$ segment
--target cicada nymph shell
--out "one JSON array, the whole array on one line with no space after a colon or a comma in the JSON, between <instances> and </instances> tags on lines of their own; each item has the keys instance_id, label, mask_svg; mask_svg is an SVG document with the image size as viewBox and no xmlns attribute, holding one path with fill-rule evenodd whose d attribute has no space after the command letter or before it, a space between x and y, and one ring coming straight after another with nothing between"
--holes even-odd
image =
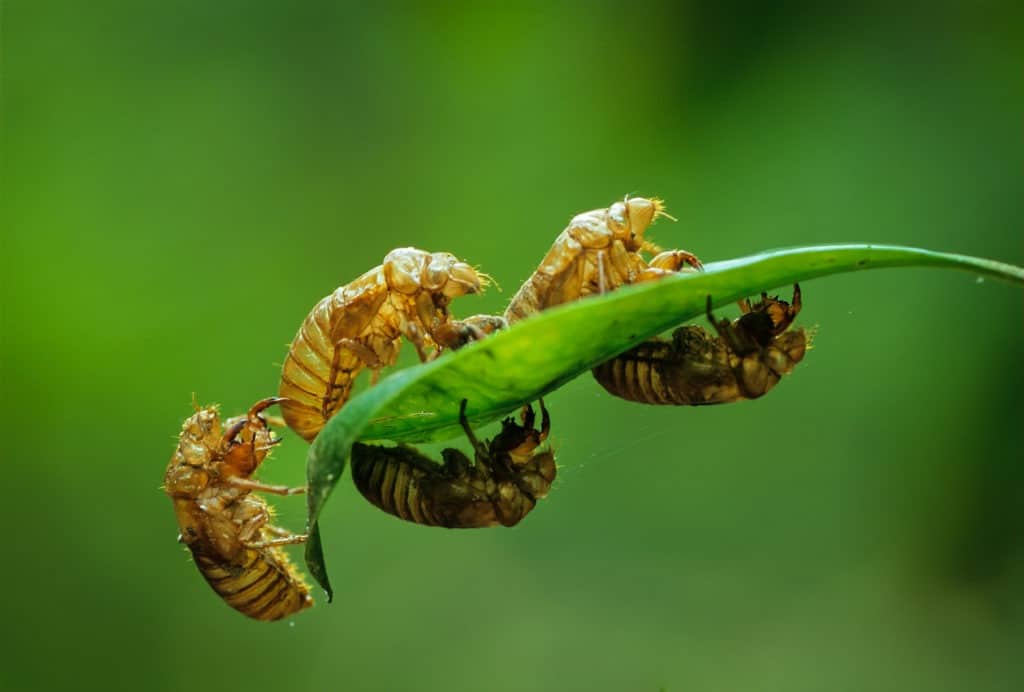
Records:
<instances>
[{"instance_id":1,"label":"cicada nymph shell","mask_svg":"<svg viewBox=\"0 0 1024 692\"><path fill-rule=\"evenodd\" d=\"M463 400L459 418L475 452L475 464L460 450L448 448L442 452L443 464L439 464L409 446L385 447L356 443L352 450L352 474L356 487L375 506L404 520L425 525L452 528L473 528L516 525L534 508L538 500L547 495L556 475L554 453L549 449L538 452L538 448L547 438L550 428L550 418L541 401L542 424L540 430L534 429L534 411L529 405L523 411L520 424L509 418L503 421L501 432L488 442L479 442L468 423Z\"/></svg>"},{"instance_id":2,"label":"cicada nymph shell","mask_svg":"<svg viewBox=\"0 0 1024 692\"><path fill-rule=\"evenodd\" d=\"M356 376L365 368L371 368L375 378L380 369L396 363L403 337L412 342L422 361L432 357L444 348L455 348L505 323L500 317L490 318L501 322L488 322L480 316L461 321L454 320L449 311L450 301L461 296L480 292L488 283L488 277L448 253L431 253L414 248L399 248L388 253L381 264L319 301L300 326L283 364L279 394L287 399L280 405L284 420L300 436L310 442L350 396Z\"/></svg>"},{"instance_id":3,"label":"cicada nymph shell","mask_svg":"<svg viewBox=\"0 0 1024 692\"><path fill-rule=\"evenodd\" d=\"M303 542L307 536L294 534L269 524L272 511L263 498L252 493L256 491L285 495L300 493L305 489L263 484L251 478L277 440L271 434L261 412L280 400L269 398L256 402L246 416L225 420L223 429L217 407L200 408L184 422L177 447L167 468L164 481L164 490L172 499L180 531L179 540L188 546L201 573L216 593L232 608L254 619L268 621L281 619L311 606L313 602L307 585L280 546Z\"/></svg>"},{"instance_id":4,"label":"cicada nymph shell","mask_svg":"<svg viewBox=\"0 0 1024 692\"><path fill-rule=\"evenodd\" d=\"M512 323L551 307L580 299L589 295L611 291L623 285L656 279L681 270L696 271L702 267L698 258L690 252L680 250L662 251L643 236L645 231L660 216L668 217L660 200L640 197L627 198L623 201L614 203L608 209L598 209L578 214L558 237L536 270L519 289L505 311L505 318ZM648 262L641 252L658 253Z\"/></svg>"},{"instance_id":5,"label":"cicada nymph shell","mask_svg":"<svg viewBox=\"0 0 1024 692\"><path fill-rule=\"evenodd\" d=\"M759 302L740 301L742 316L731 322L726 319L716 320L711 311L711 297L708 298L707 317L716 331L716 337L697 325L684 326L674 332L671 340L655 339L648 341L592 369L595 379L611 394L630 401L660 405L712 405L761 397L769 391L802 360L810 344L810 336L804 328L789 329L801 308L800 285L795 285L791 304L763 293Z\"/></svg>"}]
</instances>

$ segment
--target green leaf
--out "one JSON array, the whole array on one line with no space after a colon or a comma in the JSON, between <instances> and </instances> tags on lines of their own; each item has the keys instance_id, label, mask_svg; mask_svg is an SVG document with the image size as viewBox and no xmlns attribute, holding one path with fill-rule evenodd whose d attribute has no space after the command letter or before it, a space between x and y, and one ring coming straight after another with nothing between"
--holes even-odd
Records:
<instances>
[{"instance_id":1,"label":"green leaf","mask_svg":"<svg viewBox=\"0 0 1024 692\"><path fill-rule=\"evenodd\" d=\"M355 440L436 441L463 435L458 423L459 401L468 399L468 417L474 425L484 425L552 391L604 361L661 332L704 314L708 294L716 307L770 289L826 275L868 269L907 266L949 267L1024 284L1024 268L989 260L904 247L879 245L833 245L770 251L750 257L708 264L702 273L681 274L553 308L464 349L396 373L350 400L326 425L311 446L307 460L309 529L306 560L312 574L331 596L319 535L318 519L325 502L342 475Z\"/></svg>"}]
</instances>

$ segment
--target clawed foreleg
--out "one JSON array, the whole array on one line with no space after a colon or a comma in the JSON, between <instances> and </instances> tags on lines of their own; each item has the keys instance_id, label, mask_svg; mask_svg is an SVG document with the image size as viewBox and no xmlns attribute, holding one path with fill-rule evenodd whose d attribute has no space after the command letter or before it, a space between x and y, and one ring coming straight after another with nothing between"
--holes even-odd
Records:
<instances>
[{"instance_id":1,"label":"clawed foreleg","mask_svg":"<svg viewBox=\"0 0 1024 692\"><path fill-rule=\"evenodd\" d=\"M306 493L306 487L290 487L283 485L278 485L266 484L253 479L237 477L229 477L226 482L236 487L252 491L263 492L279 495L286 496L301 494Z\"/></svg>"}]
</instances>

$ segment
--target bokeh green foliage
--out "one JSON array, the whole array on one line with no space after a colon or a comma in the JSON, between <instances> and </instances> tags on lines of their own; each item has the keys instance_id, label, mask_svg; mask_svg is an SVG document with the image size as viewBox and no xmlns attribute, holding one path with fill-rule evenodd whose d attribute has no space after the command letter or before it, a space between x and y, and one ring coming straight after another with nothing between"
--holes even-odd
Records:
<instances>
[{"instance_id":1,"label":"bokeh green foliage","mask_svg":"<svg viewBox=\"0 0 1024 692\"><path fill-rule=\"evenodd\" d=\"M468 3L374 7L325 3L6 2L2 8L3 411L7 431L4 511L11 539L5 549L2 689L226 689L455 689L1006 689L1024 682L1024 491L1020 289L956 274L909 270L837 277L809 285L802 323L819 326L815 350L763 401L702 409L649 408L616 400L582 377L549 398L561 471L552 495L516 530L448 532L403 524L375 510L343 483L325 513L336 600L275 627L249 622L218 602L177 545L170 504L157 488L193 393L234 413L276 389L277 367L299 322L316 300L404 244L453 252L493 274L506 290L457 302L458 314L499 310L573 213L605 205L628 192L663 196L681 223L657 225L654 240L714 260L781 246L862 240L917 245L1024 264L1019 9L933 4L922 10L877 3L841 13L804 2L778 8L710 3L547 3L500 9ZM291 434L264 469L271 482L301 483L307 446ZM276 500L284 526L302 526L302 501Z\"/></svg>"}]
</instances>

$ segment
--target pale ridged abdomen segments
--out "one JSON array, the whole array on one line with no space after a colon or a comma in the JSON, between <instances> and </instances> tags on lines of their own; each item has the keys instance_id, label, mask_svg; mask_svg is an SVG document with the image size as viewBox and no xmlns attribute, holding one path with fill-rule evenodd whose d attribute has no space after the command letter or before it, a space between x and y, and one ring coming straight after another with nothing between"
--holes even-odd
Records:
<instances>
[{"instance_id":1,"label":"pale ridged abdomen segments","mask_svg":"<svg viewBox=\"0 0 1024 692\"><path fill-rule=\"evenodd\" d=\"M288 399L280 408L286 423L298 434L308 441L313 439L325 423L324 402L331 386L329 381L334 345L330 337L329 318L332 296L327 296L319 302L302 323L283 364L279 395Z\"/></svg>"},{"instance_id":2,"label":"pale ridged abdomen segments","mask_svg":"<svg viewBox=\"0 0 1024 692\"><path fill-rule=\"evenodd\" d=\"M196 563L204 577L217 594L234 609L257 620L272 621L294 614L312 605L312 600L308 587L281 551L272 548L263 550L246 550L242 559L236 564L218 562L205 554L194 554Z\"/></svg>"}]
</instances>

